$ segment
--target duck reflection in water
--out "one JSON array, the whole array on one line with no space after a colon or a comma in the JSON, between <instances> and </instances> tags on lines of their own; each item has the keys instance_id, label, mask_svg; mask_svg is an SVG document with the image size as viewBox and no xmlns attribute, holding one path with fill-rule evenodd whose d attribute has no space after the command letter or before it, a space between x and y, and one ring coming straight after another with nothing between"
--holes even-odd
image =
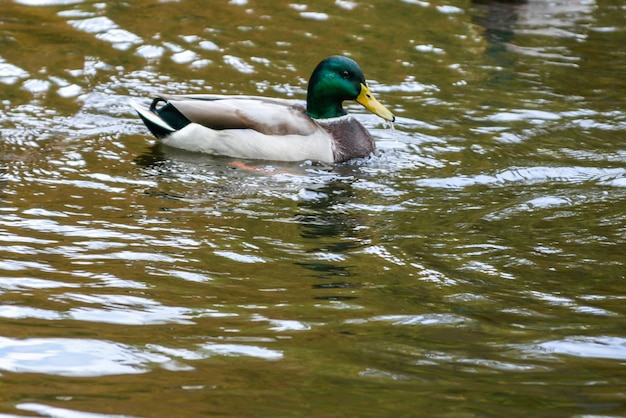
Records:
<instances>
[{"instance_id":1,"label":"duck reflection in water","mask_svg":"<svg viewBox=\"0 0 626 418\"><path fill-rule=\"evenodd\" d=\"M295 182L300 186L297 212L290 222L298 225L301 237L306 246L307 256L294 265L310 272L317 281L312 286L315 290L315 299L335 301L357 299L354 290L363 287L363 278L356 272L357 267L346 262L351 254L371 241L367 226L367 216L336 209L351 202L354 198L355 190L352 179L358 178L355 165L327 166L315 163L308 164L282 162L276 167L262 161L245 161L190 152L170 147L157 143L146 153L136 158L135 162L151 178L160 183L160 179L170 179L177 176L193 178L200 185L205 178L205 185L189 190L190 196L158 185L145 191L147 195L162 199L187 201L202 205L227 206L241 201L243 195L250 193L255 196L261 189L266 191L275 187L274 193L290 192ZM278 178L286 174L290 177L286 185ZM305 184L292 181L294 177L301 179Z\"/></svg>"}]
</instances>

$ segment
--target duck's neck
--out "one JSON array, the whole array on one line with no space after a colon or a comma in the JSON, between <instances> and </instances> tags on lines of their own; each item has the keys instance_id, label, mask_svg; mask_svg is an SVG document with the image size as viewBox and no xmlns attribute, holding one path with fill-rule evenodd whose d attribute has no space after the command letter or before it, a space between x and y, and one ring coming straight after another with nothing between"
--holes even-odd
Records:
<instances>
[{"instance_id":1,"label":"duck's neck","mask_svg":"<svg viewBox=\"0 0 626 418\"><path fill-rule=\"evenodd\" d=\"M342 105L342 100L338 99L336 95L330 95L324 92L323 88L318 84L313 86L309 85L307 96L307 114L313 118L318 119L325 119L339 117L347 114Z\"/></svg>"}]
</instances>

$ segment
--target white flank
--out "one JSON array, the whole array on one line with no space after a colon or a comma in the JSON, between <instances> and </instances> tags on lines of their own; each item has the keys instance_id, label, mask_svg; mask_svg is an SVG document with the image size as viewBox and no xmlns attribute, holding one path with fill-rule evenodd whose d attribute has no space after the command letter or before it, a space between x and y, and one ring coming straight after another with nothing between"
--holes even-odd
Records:
<instances>
[{"instance_id":1,"label":"white flank","mask_svg":"<svg viewBox=\"0 0 626 418\"><path fill-rule=\"evenodd\" d=\"M334 160L332 139L325 132L320 130L310 135L293 135L275 136L262 134L256 131L247 129L237 129L215 130L197 124L191 123L182 129L172 133L161 141L166 145L191 151L240 158L291 161L300 161L309 159L332 163Z\"/></svg>"}]
</instances>

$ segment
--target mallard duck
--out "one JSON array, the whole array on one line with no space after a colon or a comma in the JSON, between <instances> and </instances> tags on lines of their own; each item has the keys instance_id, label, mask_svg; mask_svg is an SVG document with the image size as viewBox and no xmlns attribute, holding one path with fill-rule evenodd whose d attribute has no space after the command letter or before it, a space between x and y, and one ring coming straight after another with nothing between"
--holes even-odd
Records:
<instances>
[{"instance_id":1,"label":"mallard duck","mask_svg":"<svg viewBox=\"0 0 626 418\"><path fill-rule=\"evenodd\" d=\"M303 101L253 96L201 95L156 95L148 109L132 101L132 105L148 128L160 141L166 145L191 151L239 158L290 161L316 160L323 162L341 162L369 155L375 148L371 134L355 118L346 112L342 105L344 100L355 100L373 113L388 121L394 121L394 115L374 98L365 80L362 70L354 60L343 56L332 56L320 62L312 73L308 86L306 105Z\"/></svg>"}]
</instances>

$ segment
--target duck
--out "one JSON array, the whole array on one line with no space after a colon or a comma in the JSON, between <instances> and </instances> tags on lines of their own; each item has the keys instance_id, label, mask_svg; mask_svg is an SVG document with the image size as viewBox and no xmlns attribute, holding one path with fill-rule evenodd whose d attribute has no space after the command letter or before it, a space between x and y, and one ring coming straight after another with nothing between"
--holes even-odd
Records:
<instances>
[{"instance_id":1,"label":"duck","mask_svg":"<svg viewBox=\"0 0 626 418\"><path fill-rule=\"evenodd\" d=\"M352 115L343 108L343 101L353 100L384 120L394 122L395 116L374 97L358 64L352 59L345 56L336 55L324 59L315 68L308 82L306 101L258 96L207 94L174 95L158 94L153 97L150 106L144 106L131 99L130 104L153 135L163 144L184 150L234 158L283 161L318 161L324 163L337 163L368 156L375 150L374 140L366 128Z\"/></svg>"}]
</instances>

